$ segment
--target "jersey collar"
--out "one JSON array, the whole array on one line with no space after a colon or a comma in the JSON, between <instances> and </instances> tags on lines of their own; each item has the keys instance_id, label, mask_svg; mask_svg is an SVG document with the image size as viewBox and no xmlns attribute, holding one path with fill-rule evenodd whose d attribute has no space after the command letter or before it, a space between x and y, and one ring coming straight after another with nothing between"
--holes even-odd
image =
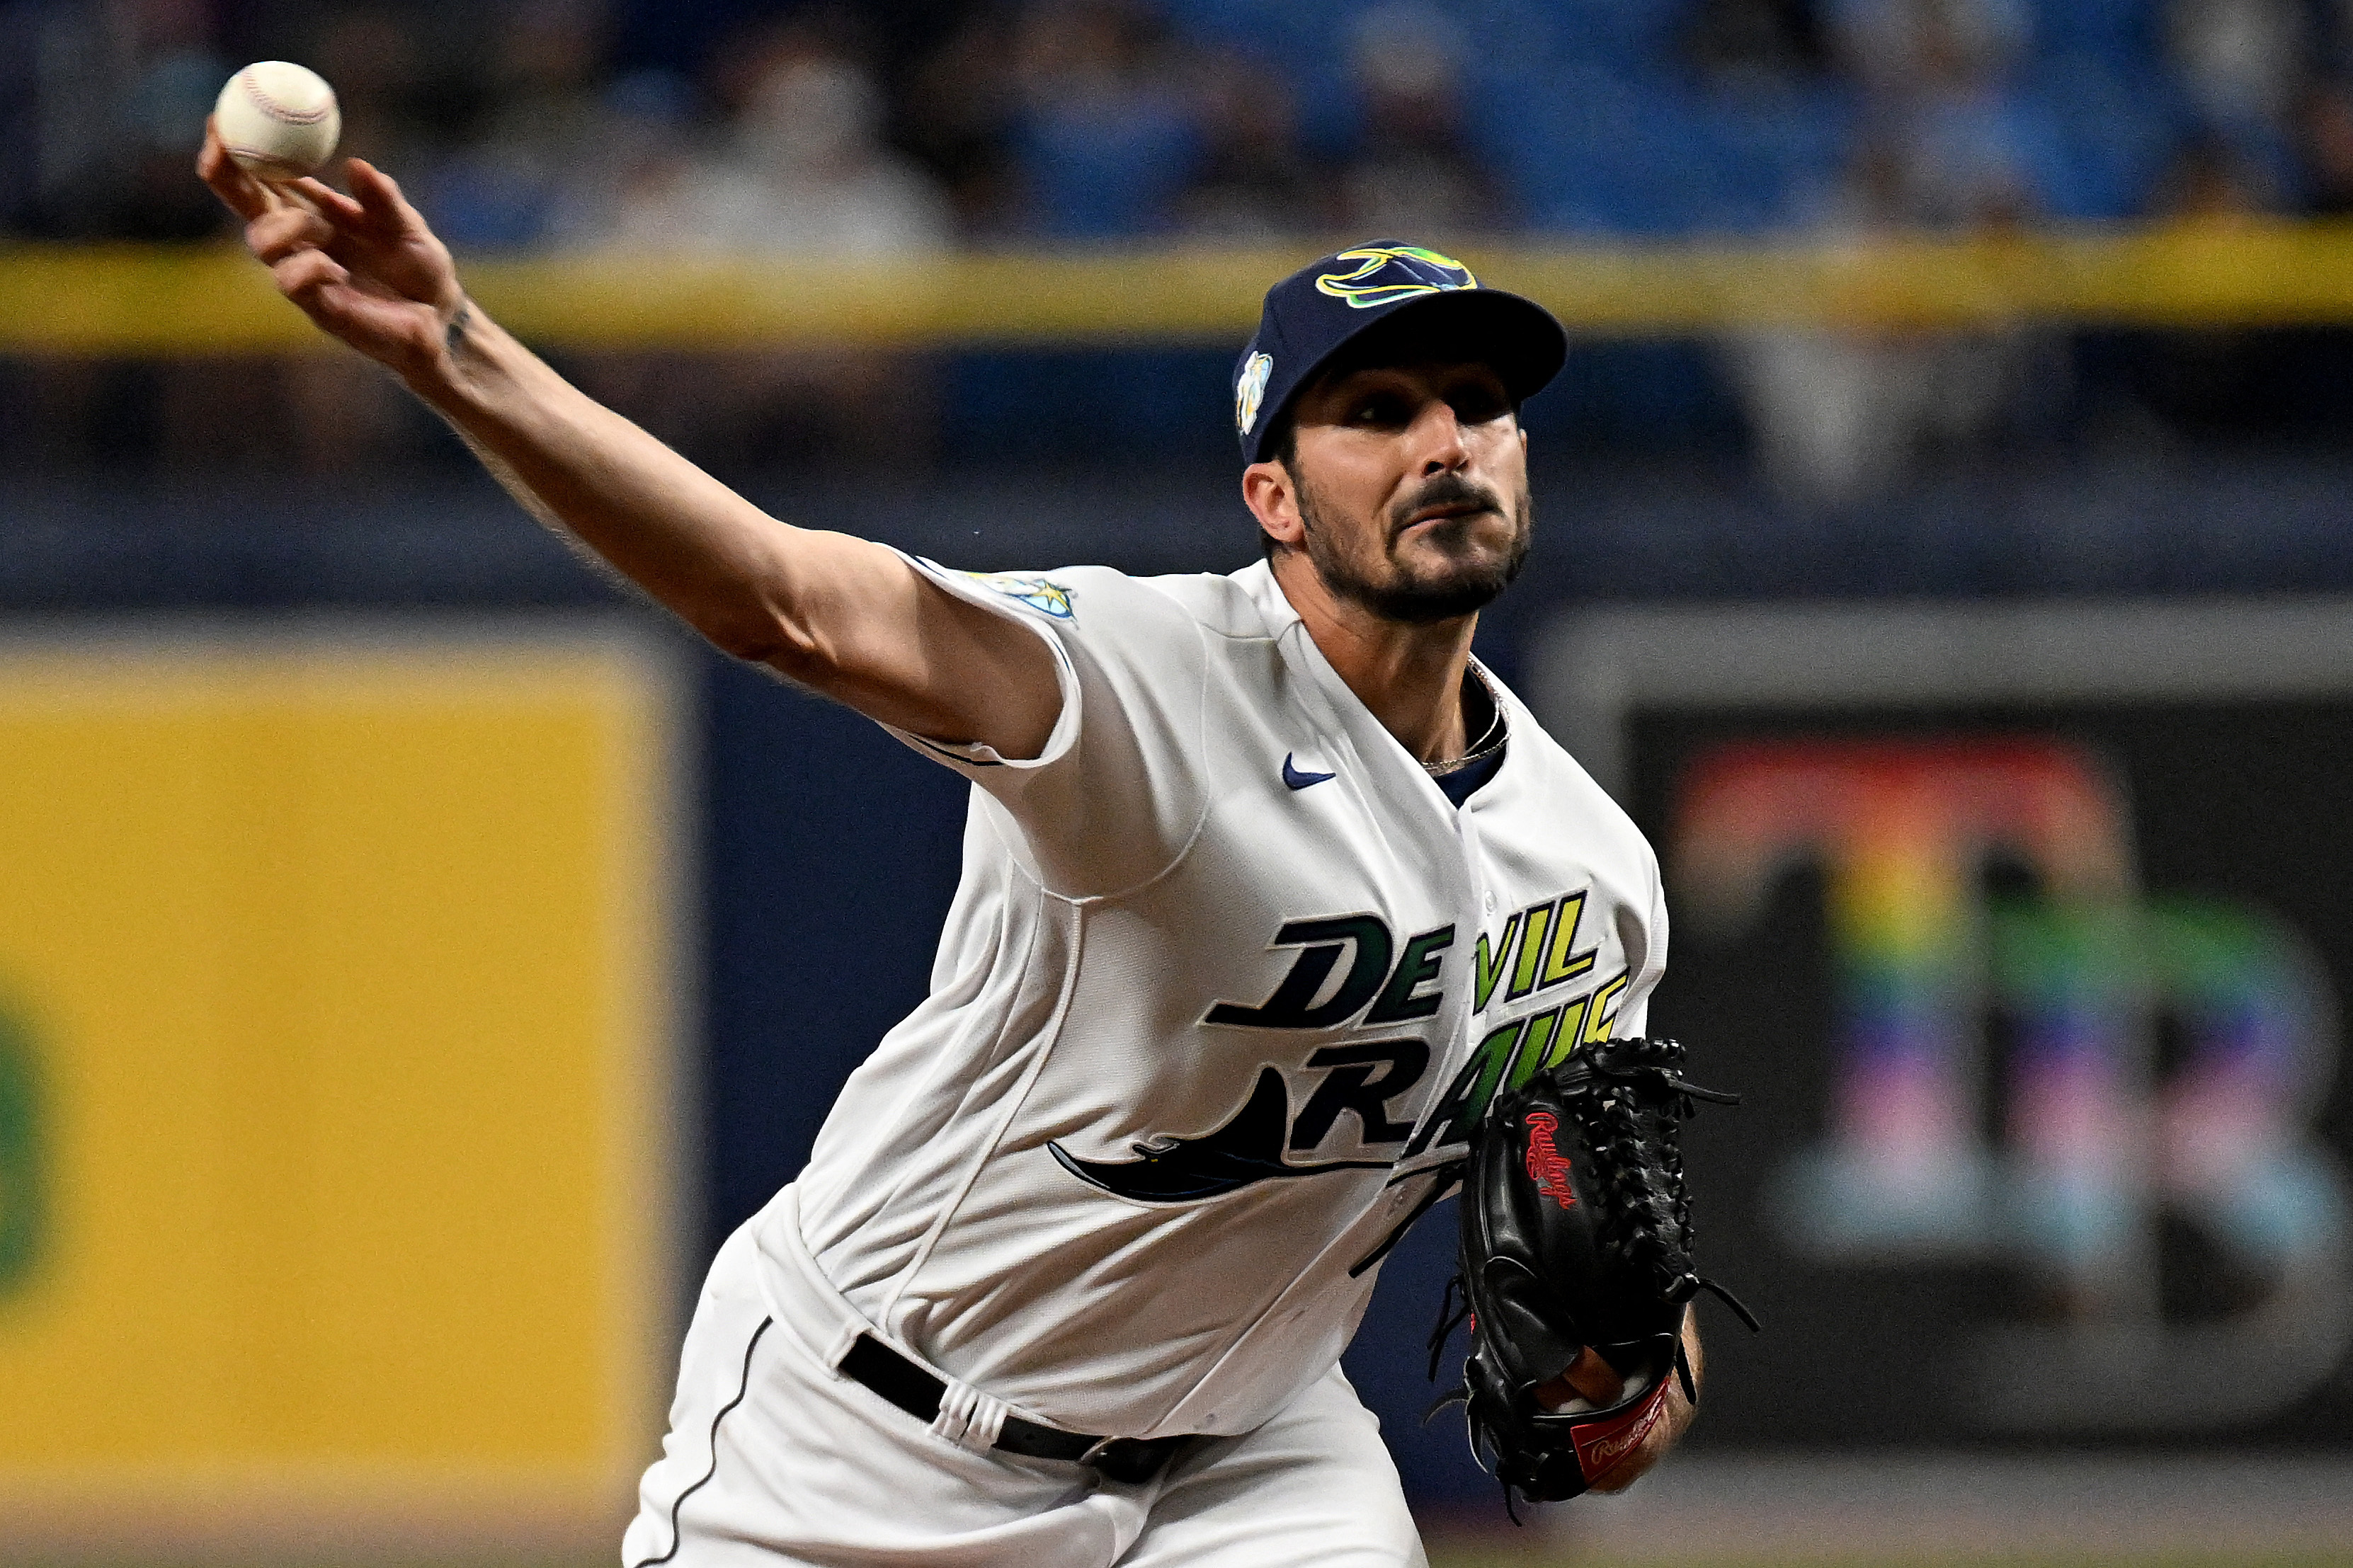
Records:
<instances>
[{"instance_id":1,"label":"jersey collar","mask_svg":"<svg viewBox=\"0 0 2353 1568\"><path fill-rule=\"evenodd\" d=\"M1229 578L1240 586L1261 614L1270 635L1279 638L1293 625L1301 623L1303 618L1282 589L1271 570L1271 563L1262 558L1231 574Z\"/></svg>"},{"instance_id":2,"label":"jersey collar","mask_svg":"<svg viewBox=\"0 0 2353 1568\"><path fill-rule=\"evenodd\" d=\"M1313 670L1336 717L1339 713L1360 714L1377 730L1377 722L1315 647L1299 612L1284 594L1267 560L1261 559L1229 574L1260 612L1270 636L1281 645L1294 632L1303 647L1292 656ZM1473 655L1471 660L1494 699L1508 727L1517 722L1514 700L1493 674ZM1383 729L1380 732L1402 756L1404 750Z\"/></svg>"}]
</instances>

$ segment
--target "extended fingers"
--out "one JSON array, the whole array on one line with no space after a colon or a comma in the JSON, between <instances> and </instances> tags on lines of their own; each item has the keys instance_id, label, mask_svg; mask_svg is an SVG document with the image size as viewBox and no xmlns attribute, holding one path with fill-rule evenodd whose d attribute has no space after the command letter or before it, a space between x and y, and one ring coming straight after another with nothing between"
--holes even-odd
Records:
<instances>
[{"instance_id":1,"label":"extended fingers","mask_svg":"<svg viewBox=\"0 0 2353 1568\"><path fill-rule=\"evenodd\" d=\"M429 231L421 214L406 201L394 179L364 160L353 158L347 161L347 176L354 195L364 211L370 226L387 237L406 234L424 234Z\"/></svg>"},{"instance_id":2,"label":"extended fingers","mask_svg":"<svg viewBox=\"0 0 2353 1568\"><path fill-rule=\"evenodd\" d=\"M201 179L227 207L249 223L280 205L262 184L256 180L229 156L210 117L206 121L206 135L195 167Z\"/></svg>"},{"instance_id":3,"label":"extended fingers","mask_svg":"<svg viewBox=\"0 0 2353 1568\"><path fill-rule=\"evenodd\" d=\"M357 228L366 220L366 209L358 202L328 185L314 176L305 176L292 183L291 188L343 228Z\"/></svg>"},{"instance_id":4,"label":"extended fingers","mask_svg":"<svg viewBox=\"0 0 2353 1568\"><path fill-rule=\"evenodd\" d=\"M321 213L289 205L266 212L248 225L246 237L248 247L259 259L275 268L278 263L303 249L320 250L331 246L338 237L335 226Z\"/></svg>"},{"instance_id":5,"label":"extended fingers","mask_svg":"<svg viewBox=\"0 0 2353 1568\"><path fill-rule=\"evenodd\" d=\"M270 268L270 281L310 319L336 336L346 336L351 312L351 301L355 294L348 268L326 252L304 248Z\"/></svg>"},{"instance_id":6,"label":"extended fingers","mask_svg":"<svg viewBox=\"0 0 2353 1568\"><path fill-rule=\"evenodd\" d=\"M318 314L322 291L348 282L351 276L345 268L323 251L314 247L299 248L270 265L271 276L281 293L309 313Z\"/></svg>"}]
</instances>

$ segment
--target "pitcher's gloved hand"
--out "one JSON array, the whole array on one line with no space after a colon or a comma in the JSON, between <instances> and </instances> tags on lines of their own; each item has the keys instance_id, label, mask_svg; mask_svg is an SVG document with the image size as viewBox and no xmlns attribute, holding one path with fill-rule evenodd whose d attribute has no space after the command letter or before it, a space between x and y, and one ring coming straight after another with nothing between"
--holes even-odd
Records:
<instances>
[{"instance_id":1,"label":"pitcher's gloved hand","mask_svg":"<svg viewBox=\"0 0 2353 1568\"><path fill-rule=\"evenodd\" d=\"M1674 1041L1638 1038L1583 1044L1571 1058L1493 1101L1472 1142L1464 1175L1459 1266L1463 1308L1444 1317L1433 1340L1433 1369L1454 1323L1468 1314L1472 1336L1461 1390L1473 1449L1513 1493L1533 1500L1562 1500L1587 1490L1634 1450L1666 1415L1670 1387L1697 1399L1681 1332L1687 1305L1702 1289L1719 1296L1754 1331L1757 1321L1730 1292L1694 1272L1691 1205L1680 1149L1680 1128L1700 1100L1737 1104L1737 1097L1700 1089L1681 1077L1685 1048Z\"/></svg>"}]
</instances>

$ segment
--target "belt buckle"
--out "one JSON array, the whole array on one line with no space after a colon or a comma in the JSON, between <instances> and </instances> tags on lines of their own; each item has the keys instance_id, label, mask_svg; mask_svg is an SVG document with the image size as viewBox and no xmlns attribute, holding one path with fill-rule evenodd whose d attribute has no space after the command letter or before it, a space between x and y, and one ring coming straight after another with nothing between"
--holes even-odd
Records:
<instances>
[{"instance_id":1,"label":"belt buckle","mask_svg":"<svg viewBox=\"0 0 2353 1568\"><path fill-rule=\"evenodd\" d=\"M1091 1467L1109 1479L1124 1484L1136 1484L1150 1479L1161 1468L1168 1457L1168 1446L1163 1442L1154 1442L1118 1436L1105 1436L1089 1447L1077 1462Z\"/></svg>"}]
</instances>

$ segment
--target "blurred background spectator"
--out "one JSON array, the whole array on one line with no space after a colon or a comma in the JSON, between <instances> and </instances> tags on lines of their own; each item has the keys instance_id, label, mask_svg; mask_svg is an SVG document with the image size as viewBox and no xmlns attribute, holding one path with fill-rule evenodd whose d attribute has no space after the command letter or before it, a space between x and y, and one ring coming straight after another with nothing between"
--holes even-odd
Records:
<instances>
[{"instance_id":1,"label":"blurred background spectator","mask_svg":"<svg viewBox=\"0 0 2353 1568\"><path fill-rule=\"evenodd\" d=\"M347 150L392 168L460 253L905 258L955 247L1172 242L1296 245L1395 235L1473 250L1497 238L1592 243L1781 237L1841 246L1904 233L1968 237L2036 225L2353 212L2353 58L2344 8L2294 0L1362 0L1310 9L1268 0L910 0L858 7L780 1L396 0L305 10L262 0L7 0L0 29L0 234L26 240L217 241L229 231L185 170L195 126L233 60L282 55L316 64L342 94ZM1556 418L1568 438L1742 456L1786 504L1849 508L1983 454L2075 438L2239 440L2267 426L2253 394L2181 391L2167 363L2202 364L2222 338L2013 329L1969 334L1792 333L1598 346L1579 358ZM1040 447L1167 452L1166 426L1215 403L1214 355L775 353L750 344L720 355L575 355L569 363L602 395L710 462L990 461ZM98 458L240 460L271 420L299 432L279 445L317 468L419 460L448 445L379 378L321 358L225 381L216 366L94 364L40 370L41 399L0 392L0 454L68 469ZM2255 333L2229 354L2296 410L2336 406L2341 333Z\"/></svg>"},{"instance_id":2,"label":"blurred background spectator","mask_svg":"<svg viewBox=\"0 0 2353 1568\"><path fill-rule=\"evenodd\" d=\"M563 199L550 202L552 237L565 246L642 257L649 273L700 255L760 256L786 268L823 258L853 263L914 257L949 245L955 230L948 200L931 174L881 140L884 106L850 26L829 15L752 26L730 39L712 85L723 109L714 124L670 135L658 100L633 127L575 99L574 159L545 163L565 170ZM690 454L722 466L750 459L840 468L882 459L922 463L931 437L924 384L904 355L852 352L776 352L747 345L694 353L582 355L573 368L593 393ZM527 120L512 140L514 165L529 169Z\"/></svg>"},{"instance_id":3,"label":"blurred background spectator","mask_svg":"<svg viewBox=\"0 0 2353 1568\"><path fill-rule=\"evenodd\" d=\"M1020 14L1011 35L1009 115L1003 127L1018 175L1012 227L1048 239L1103 239L1162 232L1170 225L1173 203L1198 163L1201 139L1187 97L1182 55L1161 17L1134 0L1033 0Z\"/></svg>"},{"instance_id":4,"label":"blurred background spectator","mask_svg":"<svg viewBox=\"0 0 2353 1568\"><path fill-rule=\"evenodd\" d=\"M786 23L754 30L732 42L728 68L712 83L723 108L715 124L670 139L651 138L623 180L606 184L607 170L582 157L610 138L591 133L597 115L578 104L571 158L547 161L569 170L571 206L560 237L570 245L642 252L652 258L702 252L830 256L854 259L903 255L939 248L953 237L949 208L930 174L881 142L883 101L852 46L822 23ZM514 163L531 166L531 130L565 121L525 116L507 146Z\"/></svg>"},{"instance_id":5,"label":"blurred background spectator","mask_svg":"<svg viewBox=\"0 0 2353 1568\"><path fill-rule=\"evenodd\" d=\"M1345 197L1331 171L1305 144L1299 132L1296 86L1277 72L1247 55L1227 53L1206 56L1198 70L1201 151L1176 205L1177 228L1188 238L1204 242L1261 243L1324 235L1339 227Z\"/></svg>"},{"instance_id":6,"label":"blurred background spectator","mask_svg":"<svg viewBox=\"0 0 2353 1568\"><path fill-rule=\"evenodd\" d=\"M1097 239L1153 236L1256 189L1254 227L1268 224L1275 199L1313 224L1374 225L1396 217L1451 233L1751 233L1810 222L1862 140L1887 142L1905 170L1907 221L1950 221L1989 204L2062 219L2146 216L2175 151L2199 139L2228 145L2290 201L2343 184L2328 118L2344 119L2345 21L2337 7L2263 0L1385 0L1300 10L1262 0L935 0L860 8L728 0L660 8L594 0L402 0L301 13L256 0L15 0L0 9L13 124L0 214L19 237L200 238L220 228L183 175L186 139L233 56L300 55L338 84L349 151L399 169L454 239L473 249L561 244L628 220L658 223L678 245L773 247L860 252L1007 236ZM668 193L603 211L617 151L669 169ZM1651 180L1642 200L1618 188L1636 174Z\"/></svg>"},{"instance_id":7,"label":"blurred background spectator","mask_svg":"<svg viewBox=\"0 0 2353 1568\"><path fill-rule=\"evenodd\" d=\"M1351 229L1370 236L1475 235L1501 228L1504 212L1493 181L1467 144L1464 128L1465 37L1440 11L1418 0L1389 0L1357 16L1347 58L1357 124L1339 180L1342 220Z\"/></svg>"},{"instance_id":8,"label":"blurred background spectator","mask_svg":"<svg viewBox=\"0 0 2353 1568\"><path fill-rule=\"evenodd\" d=\"M2042 104L2020 83L2018 67L2026 51L2025 17L1997 0L1898 0L1893 5L1846 7L1832 28L1863 104L1849 169L1805 225L1829 243L1852 243L1911 232L1968 237L2018 227L2065 201L2061 134ZM1973 451L2014 431L2031 400L2052 400L2066 382L2065 344L2043 333L2012 328L1961 334L1911 331L1763 333L1735 348L1734 359L1763 472L1790 496L1846 506L1878 491L1930 457Z\"/></svg>"},{"instance_id":9,"label":"blurred background spectator","mask_svg":"<svg viewBox=\"0 0 2353 1568\"><path fill-rule=\"evenodd\" d=\"M665 142L681 118L675 105L648 92L642 79L606 83L611 26L609 16L591 0L533 0L499 17L490 46L490 64L477 125L419 178L417 195L433 213L437 228L453 247L470 249L521 247L559 240L603 214L607 201L628 187L618 175L634 167L638 144L626 135L632 106L655 121Z\"/></svg>"}]
</instances>

